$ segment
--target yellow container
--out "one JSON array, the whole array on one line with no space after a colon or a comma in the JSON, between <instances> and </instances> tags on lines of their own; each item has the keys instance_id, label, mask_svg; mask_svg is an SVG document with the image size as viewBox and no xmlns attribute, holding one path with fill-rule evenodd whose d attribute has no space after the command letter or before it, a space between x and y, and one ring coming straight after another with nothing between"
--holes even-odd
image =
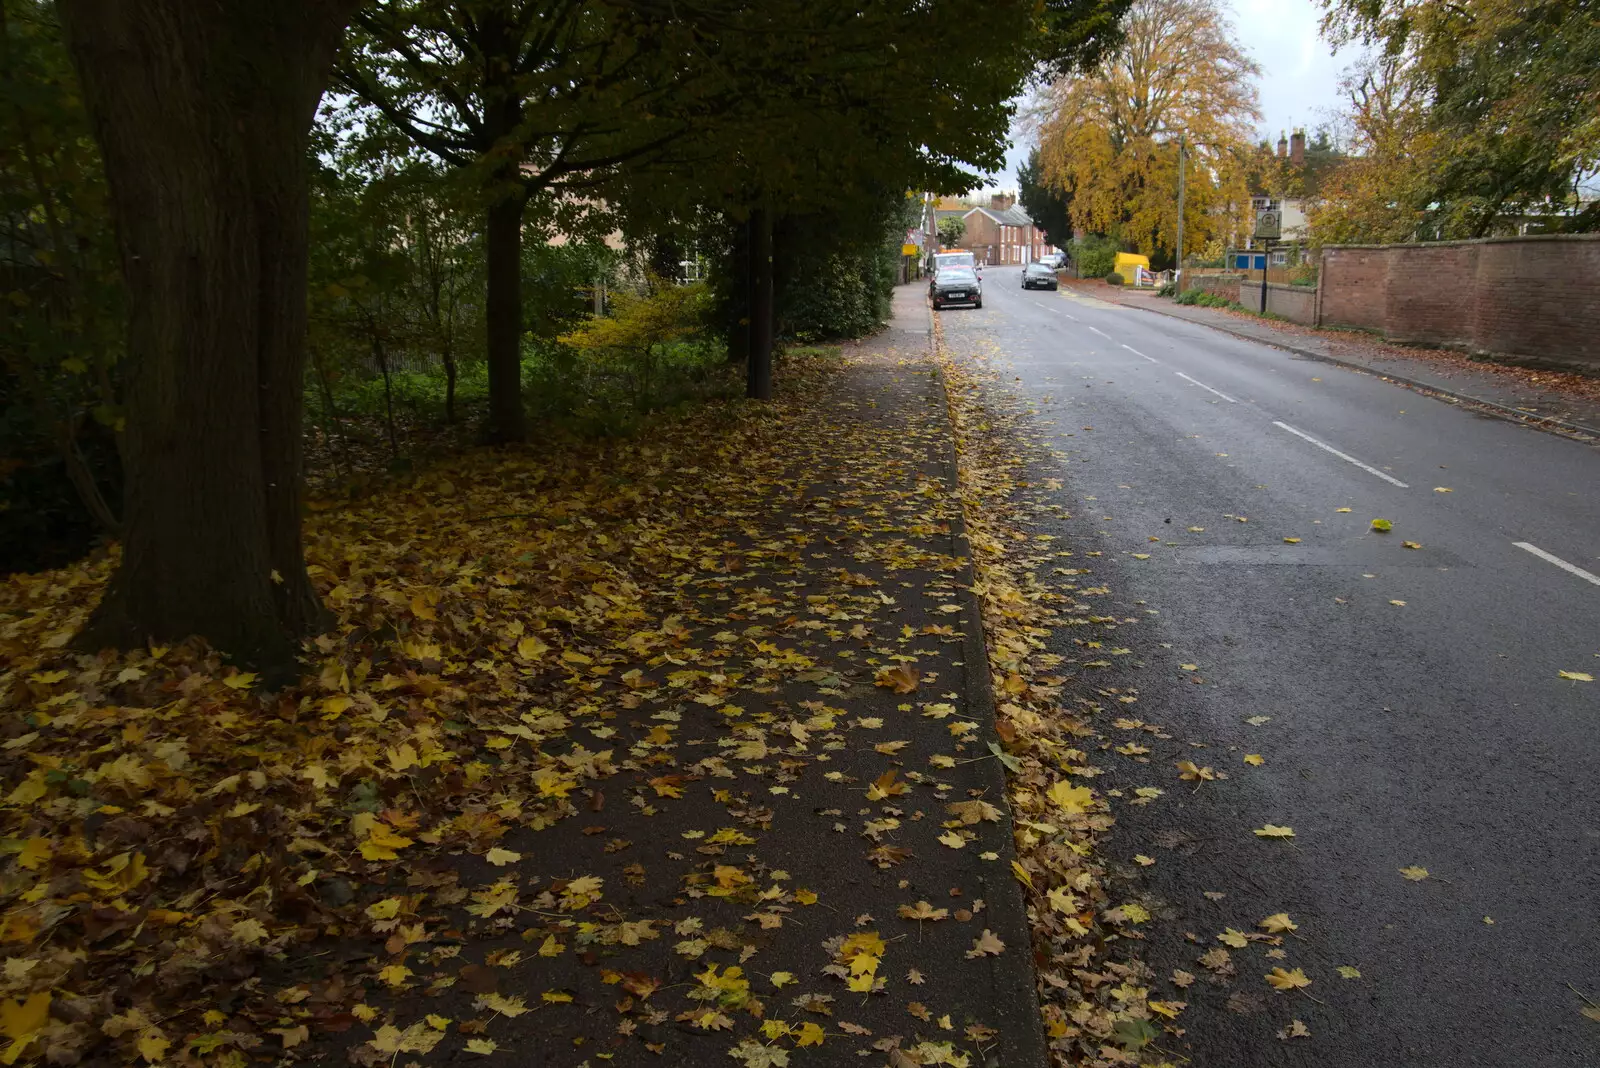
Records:
<instances>
[{"instance_id":1,"label":"yellow container","mask_svg":"<svg viewBox=\"0 0 1600 1068\"><path fill-rule=\"evenodd\" d=\"M1125 281L1131 284L1134 278L1134 266L1142 267L1148 270L1150 265L1149 257L1143 255L1124 252L1116 253L1114 270L1123 277Z\"/></svg>"}]
</instances>

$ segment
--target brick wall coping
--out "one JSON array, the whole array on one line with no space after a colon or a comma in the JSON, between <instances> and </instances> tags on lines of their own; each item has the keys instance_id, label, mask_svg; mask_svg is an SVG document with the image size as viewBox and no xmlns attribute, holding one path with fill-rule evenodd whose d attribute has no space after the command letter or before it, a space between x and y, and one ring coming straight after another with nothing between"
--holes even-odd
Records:
<instances>
[{"instance_id":1,"label":"brick wall coping","mask_svg":"<svg viewBox=\"0 0 1600 1068\"><path fill-rule=\"evenodd\" d=\"M1322 246L1324 250L1341 250L1366 251L1405 248L1439 248L1480 245L1515 243L1548 242L1591 242L1600 241L1600 234L1594 233L1578 234L1545 234L1503 237L1495 237L1433 242L1417 242L1386 244L1331 244Z\"/></svg>"}]
</instances>

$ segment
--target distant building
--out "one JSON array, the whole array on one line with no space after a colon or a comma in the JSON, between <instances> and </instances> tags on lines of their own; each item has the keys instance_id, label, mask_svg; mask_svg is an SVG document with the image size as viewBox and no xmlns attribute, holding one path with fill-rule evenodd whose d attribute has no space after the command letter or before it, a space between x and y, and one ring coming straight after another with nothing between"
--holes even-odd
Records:
<instances>
[{"instance_id":1,"label":"distant building","mask_svg":"<svg viewBox=\"0 0 1600 1068\"><path fill-rule=\"evenodd\" d=\"M945 218L961 218L966 227L956 247L972 251L977 262L988 265L1022 264L1035 261L1057 249L1047 242L1027 213L1016 205L1014 195L998 193L991 195L988 206L957 205L943 199L934 212L934 227Z\"/></svg>"}]
</instances>

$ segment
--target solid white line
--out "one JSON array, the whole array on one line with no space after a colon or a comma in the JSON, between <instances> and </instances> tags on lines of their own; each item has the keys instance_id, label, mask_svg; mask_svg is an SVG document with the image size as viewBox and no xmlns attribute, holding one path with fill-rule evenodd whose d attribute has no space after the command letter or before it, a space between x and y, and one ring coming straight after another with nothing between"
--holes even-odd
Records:
<instances>
[{"instance_id":1,"label":"solid white line","mask_svg":"<svg viewBox=\"0 0 1600 1068\"><path fill-rule=\"evenodd\" d=\"M1238 403L1235 399L1222 392L1196 380L1182 372L1176 372L1177 376L1183 378L1205 390L1214 394L1231 403Z\"/></svg>"},{"instance_id":2,"label":"solid white line","mask_svg":"<svg viewBox=\"0 0 1600 1068\"><path fill-rule=\"evenodd\" d=\"M1159 361L1123 343L1121 347L1122 347L1151 362L1155 363L1159 363Z\"/></svg>"},{"instance_id":3,"label":"solid white line","mask_svg":"<svg viewBox=\"0 0 1600 1068\"><path fill-rule=\"evenodd\" d=\"M1090 326L1089 328L1091 331L1101 335L1109 340L1111 340L1110 336L1096 327Z\"/></svg>"},{"instance_id":4,"label":"solid white line","mask_svg":"<svg viewBox=\"0 0 1600 1068\"><path fill-rule=\"evenodd\" d=\"M1600 577L1549 553L1527 542L1516 542L1514 545L1578 577L1596 585L1600 587Z\"/></svg>"},{"instance_id":5,"label":"solid white line","mask_svg":"<svg viewBox=\"0 0 1600 1068\"><path fill-rule=\"evenodd\" d=\"M1409 488L1407 484L1382 471L1375 468L1281 421L1274 421L1273 425L1281 428L1354 465L1363 470L1400 488Z\"/></svg>"}]
</instances>

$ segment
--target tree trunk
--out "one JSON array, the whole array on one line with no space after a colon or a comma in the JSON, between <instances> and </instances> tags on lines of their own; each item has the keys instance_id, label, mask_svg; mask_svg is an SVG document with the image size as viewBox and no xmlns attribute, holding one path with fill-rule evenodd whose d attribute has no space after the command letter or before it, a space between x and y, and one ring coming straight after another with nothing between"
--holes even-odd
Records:
<instances>
[{"instance_id":1,"label":"tree trunk","mask_svg":"<svg viewBox=\"0 0 1600 1068\"><path fill-rule=\"evenodd\" d=\"M520 374L522 322L521 289L521 231L526 195L519 187L489 207L486 232L487 256L487 362L489 401L489 439L496 444L523 440L526 435Z\"/></svg>"},{"instance_id":2,"label":"tree trunk","mask_svg":"<svg viewBox=\"0 0 1600 1068\"><path fill-rule=\"evenodd\" d=\"M308 131L338 42L355 0L212 0L61 0L59 6L105 165L130 307L127 383L125 536L121 564L78 642L87 649L198 637L281 678L292 673L299 640L326 619L306 574L300 532L301 427L306 316Z\"/></svg>"},{"instance_id":3,"label":"tree trunk","mask_svg":"<svg viewBox=\"0 0 1600 1068\"><path fill-rule=\"evenodd\" d=\"M773 389L773 337L774 296L771 215L763 208L752 210L750 224L751 299L749 331L749 354L747 368L747 397L770 401Z\"/></svg>"}]
</instances>

